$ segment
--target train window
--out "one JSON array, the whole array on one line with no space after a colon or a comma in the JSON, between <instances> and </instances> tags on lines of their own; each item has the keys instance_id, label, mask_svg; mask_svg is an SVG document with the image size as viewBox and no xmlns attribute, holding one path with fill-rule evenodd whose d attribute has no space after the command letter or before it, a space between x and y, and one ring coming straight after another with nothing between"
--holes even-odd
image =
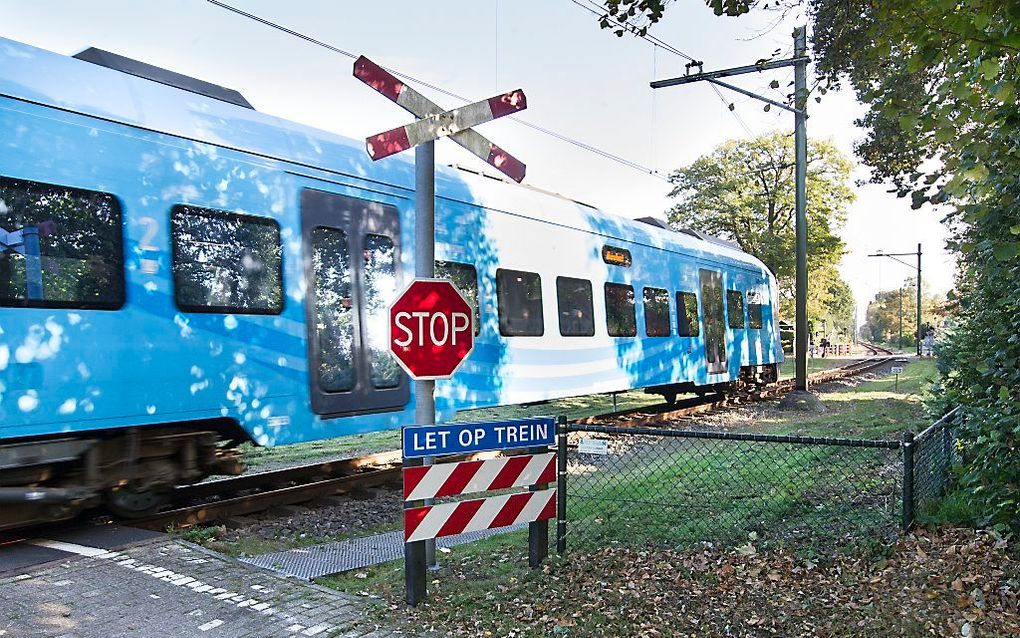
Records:
<instances>
[{"instance_id":1,"label":"train window","mask_svg":"<svg viewBox=\"0 0 1020 638\"><path fill-rule=\"evenodd\" d=\"M364 237L363 252L364 265L363 270L364 327L363 332L367 345L371 363L370 380L375 388L392 388L398 386L402 378L402 371L394 356L390 353L388 332L389 308L398 294L394 258L395 252L393 240L385 235L368 234Z\"/></svg>"},{"instance_id":2,"label":"train window","mask_svg":"<svg viewBox=\"0 0 1020 638\"><path fill-rule=\"evenodd\" d=\"M110 194L0 177L0 306L97 309L113 310L122 307L125 297L121 213L118 201Z\"/></svg>"},{"instance_id":3,"label":"train window","mask_svg":"<svg viewBox=\"0 0 1020 638\"><path fill-rule=\"evenodd\" d=\"M283 307L280 232L279 225L271 219L178 205L173 208L171 214L175 300L182 310L192 312L225 312L245 314L279 314Z\"/></svg>"},{"instance_id":4,"label":"train window","mask_svg":"<svg viewBox=\"0 0 1020 638\"><path fill-rule=\"evenodd\" d=\"M763 326L763 317L762 304L758 303L748 303L748 327L751 329L761 329Z\"/></svg>"},{"instance_id":5,"label":"train window","mask_svg":"<svg viewBox=\"0 0 1020 638\"><path fill-rule=\"evenodd\" d=\"M606 316L608 335L619 337L631 337L636 336L635 296L633 286L611 283L605 283Z\"/></svg>"},{"instance_id":6,"label":"train window","mask_svg":"<svg viewBox=\"0 0 1020 638\"><path fill-rule=\"evenodd\" d=\"M669 294L666 289L651 288L645 287L643 293L646 335L651 337L671 336Z\"/></svg>"},{"instance_id":7,"label":"train window","mask_svg":"<svg viewBox=\"0 0 1020 638\"><path fill-rule=\"evenodd\" d=\"M441 261L435 261L435 277L441 279L447 279L451 281L474 309L474 334L478 335L480 331L480 314L478 298L478 291L477 272L474 266L455 262Z\"/></svg>"},{"instance_id":8,"label":"train window","mask_svg":"<svg viewBox=\"0 0 1020 638\"><path fill-rule=\"evenodd\" d=\"M758 289L747 290L746 298L748 310L748 327L751 329L760 329L763 327L762 294Z\"/></svg>"},{"instance_id":9,"label":"train window","mask_svg":"<svg viewBox=\"0 0 1020 638\"><path fill-rule=\"evenodd\" d=\"M316 227L311 232L311 247L314 277L315 323L318 352L318 383L323 392L341 392L353 390L355 383L355 370L353 362L354 334L354 311L352 301L352 268L350 263L347 236L344 231L332 228Z\"/></svg>"},{"instance_id":10,"label":"train window","mask_svg":"<svg viewBox=\"0 0 1020 638\"><path fill-rule=\"evenodd\" d=\"M691 292L676 292L678 327L678 335L682 337L694 337L699 336L699 323L696 293Z\"/></svg>"},{"instance_id":11,"label":"train window","mask_svg":"<svg viewBox=\"0 0 1020 638\"><path fill-rule=\"evenodd\" d=\"M496 275L498 309L500 334L504 336L540 336L544 334L544 321L542 305L541 279L537 273L502 269L498 269Z\"/></svg>"},{"instance_id":12,"label":"train window","mask_svg":"<svg viewBox=\"0 0 1020 638\"><path fill-rule=\"evenodd\" d=\"M589 280L566 277L557 277L556 281L559 319L559 331L562 336L593 336L595 333L592 286Z\"/></svg>"},{"instance_id":13,"label":"train window","mask_svg":"<svg viewBox=\"0 0 1020 638\"><path fill-rule=\"evenodd\" d=\"M730 290L726 290L726 297L728 312L728 326L732 329L740 329L745 327L744 310L744 300L743 295L740 291Z\"/></svg>"}]
</instances>

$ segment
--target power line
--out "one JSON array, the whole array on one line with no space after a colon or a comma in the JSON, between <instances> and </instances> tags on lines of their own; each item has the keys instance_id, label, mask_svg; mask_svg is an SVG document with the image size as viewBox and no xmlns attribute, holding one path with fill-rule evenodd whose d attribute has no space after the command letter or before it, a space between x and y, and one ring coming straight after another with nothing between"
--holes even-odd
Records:
<instances>
[{"instance_id":1,"label":"power line","mask_svg":"<svg viewBox=\"0 0 1020 638\"><path fill-rule=\"evenodd\" d=\"M653 176L668 182L668 178L656 170L542 126L512 116L507 118L517 123L549 136L630 168ZM315 45L352 59L359 57L355 54L259 16L242 10L219 0L207 0L209 3ZM471 103L469 99L447 90L395 69L382 67L394 75L465 103Z\"/></svg>"},{"instance_id":2,"label":"power line","mask_svg":"<svg viewBox=\"0 0 1020 638\"><path fill-rule=\"evenodd\" d=\"M640 27L624 19L609 16L603 11L603 7L597 4L592 0L585 0L586 4L582 3L581 0L570 0L576 5L600 18L609 17L615 22L630 32L635 36L691 62L699 62L693 56L649 33L641 33ZM713 84L711 86L716 95L749 137L756 136L741 116L729 107L733 104L725 98L717 86Z\"/></svg>"}]
</instances>

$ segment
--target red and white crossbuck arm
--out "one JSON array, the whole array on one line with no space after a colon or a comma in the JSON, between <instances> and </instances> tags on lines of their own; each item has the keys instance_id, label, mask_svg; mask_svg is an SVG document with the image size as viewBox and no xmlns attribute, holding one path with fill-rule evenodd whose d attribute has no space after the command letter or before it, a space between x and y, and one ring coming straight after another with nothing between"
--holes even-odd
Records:
<instances>
[{"instance_id":1,"label":"red and white crossbuck arm","mask_svg":"<svg viewBox=\"0 0 1020 638\"><path fill-rule=\"evenodd\" d=\"M416 500L443 497L554 482L556 478L555 469L555 454L549 453L483 460L410 467L403 469L404 500Z\"/></svg>"},{"instance_id":2,"label":"red and white crossbuck arm","mask_svg":"<svg viewBox=\"0 0 1020 638\"><path fill-rule=\"evenodd\" d=\"M355 60L353 75L421 119L408 125L366 139L369 156L376 160L410 148L418 144L447 134L455 142L518 182L523 180L527 166L469 127L522 110L527 106L523 91L518 90L449 111L443 109L364 56Z\"/></svg>"},{"instance_id":3,"label":"red and white crossbuck arm","mask_svg":"<svg viewBox=\"0 0 1020 638\"><path fill-rule=\"evenodd\" d=\"M449 503L404 510L405 543L475 531L549 519L554 518L556 505L556 488L544 490Z\"/></svg>"}]
</instances>

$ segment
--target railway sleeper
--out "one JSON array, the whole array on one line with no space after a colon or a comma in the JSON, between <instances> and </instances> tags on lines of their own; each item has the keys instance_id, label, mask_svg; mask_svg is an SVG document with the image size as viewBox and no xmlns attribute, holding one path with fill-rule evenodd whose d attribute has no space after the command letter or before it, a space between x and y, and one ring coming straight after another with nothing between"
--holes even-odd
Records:
<instances>
[{"instance_id":1,"label":"railway sleeper","mask_svg":"<svg viewBox=\"0 0 1020 638\"><path fill-rule=\"evenodd\" d=\"M224 444L220 433L214 430L166 427L162 428L124 430L87 438L68 438L29 440L0 446L0 530L73 518L84 509L104 505L120 516L131 517L148 515L162 507L175 485L195 483L212 474L241 474L243 466L233 443Z\"/></svg>"}]
</instances>

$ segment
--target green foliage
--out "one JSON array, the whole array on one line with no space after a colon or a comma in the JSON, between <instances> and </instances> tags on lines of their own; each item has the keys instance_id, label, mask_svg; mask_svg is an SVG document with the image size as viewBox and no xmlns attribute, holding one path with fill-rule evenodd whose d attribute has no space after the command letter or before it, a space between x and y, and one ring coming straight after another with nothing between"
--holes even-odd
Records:
<instances>
[{"instance_id":1,"label":"green foliage","mask_svg":"<svg viewBox=\"0 0 1020 638\"><path fill-rule=\"evenodd\" d=\"M957 288L951 300L960 312L954 336L942 347L942 406L962 405L966 411L964 489L981 515L981 523L1020 531L1020 329L1020 244L1020 113L1017 90L1020 43L1020 3L985 0L804 0L813 22L812 56L820 82L828 86L847 84L869 109L858 122L868 133L855 150L873 169L872 180L891 182L900 196L910 196L915 209L928 203L952 206L946 220L955 233L950 245L957 253L959 266ZM660 17L665 0L639 2L651 24ZM748 0L740 4L749 8L777 3Z\"/></svg>"},{"instance_id":2,"label":"green foliage","mask_svg":"<svg viewBox=\"0 0 1020 638\"><path fill-rule=\"evenodd\" d=\"M861 327L861 337L868 341L882 343L893 343L902 348L912 348L915 344L916 320L916 278L908 278L902 287L892 290L880 291L868 305L865 322ZM946 300L941 296L922 291L922 322L932 326L939 326L946 315ZM902 317L902 341L899 337L901 315Z\"/></svg>"},{"instance_id":3,"label":"green foliage","mask_svg":"<svg viewBox=\"0 0 1020 638\"><path fill-rule=\"evenodd\" d=\"M1020 265L1013 227L1020 219L1020 160L1015 82L1020 48L1020 5L982 0L911 2L903 0L874 4L860 0L811 0L810 7L815 23L815 51L818 71L830 82L846 81L870 108L861 122L870 133L857 150L875 169L873 179L893 181L900 195L910 195L915 209L929 203L953 205L947 220L955 233L950 245L958 252L959 270L954 298L958 314L956 329L943 348L940 364L944 374L938 408L963 404L966 414L962 485L980 517L977 523L1020 529L1020 402L1014 393L1020 385ZM924 162L932 157L941 160L934 168Z\"/></svg>"},{"instance_id":4,"label":"green foliage","mask_svg":"<svg viewBox=\"0 0 1020 638\"><path fill-rule=\"evenodd\" d=\"M776 133L752 139L730 140L688 166L674 172L671 177L674 188L670 195L679 200L669 213L669 221L677 227L687 227L732 240L764 262L779 279L781 315L793 317L795 274L795 256L794 145L791 137ZM825 318L832 327L844 330L853 325L853 299L849 287L840 277L835 267L844 251L844 245L835 230L845 220L847 207L855 198L849 186L851 163L828 140L809 144L808 156L807 193L811 204L808 211L809 288L808 317L819 322Z\"/></svg>"}]
</instances>

